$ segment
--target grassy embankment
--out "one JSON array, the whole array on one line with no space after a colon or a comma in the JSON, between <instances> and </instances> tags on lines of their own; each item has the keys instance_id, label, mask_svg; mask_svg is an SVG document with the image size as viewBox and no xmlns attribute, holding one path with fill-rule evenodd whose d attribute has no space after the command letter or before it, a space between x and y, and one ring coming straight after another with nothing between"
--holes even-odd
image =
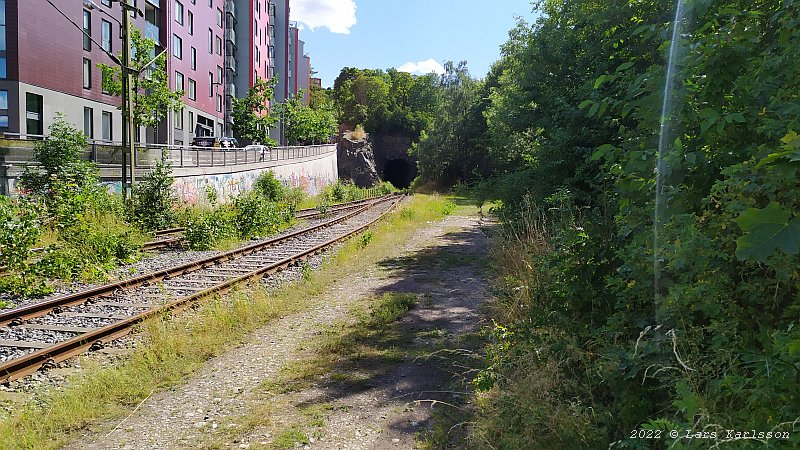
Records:
<instances>
[{"instance_id":1,"label":"grassy embankment","mask_svg":"<svg viewBox=\"0 0 800 450\"><path fill-rule=\"evenodd\" d=\"M106 420L123 416L154 392L173 386L197 370L210 358L237 344L250 332L279 317L304 309L333 282L391 254L410 237L415 230L427 222L441 218L452 210L452 204L437 196L415 196L394 213L359 238L352 239L340 249L336 256L319 271L308 275L303 281L269 292L260 287L244 289L222 298L210 298L200 303L196 309L172 317L166 316L151 320L141 325L137 336L139 343L128 356L114 364L102 366L92 357L82 358L83 371L70 377L61 388L36 392L28 402L14 406L0 422L0 448L56 448L72 439L78 430Z\"/></svg>"}]
</instances>

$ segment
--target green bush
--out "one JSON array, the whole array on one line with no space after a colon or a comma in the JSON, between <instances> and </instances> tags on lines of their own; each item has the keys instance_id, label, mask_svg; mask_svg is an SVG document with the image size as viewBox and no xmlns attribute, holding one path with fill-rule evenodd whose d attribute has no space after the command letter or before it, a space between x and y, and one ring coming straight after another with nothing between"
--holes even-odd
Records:
<instances>
[{"instance_id":1,"label":"green bush","mask_svg":"<svg viewBox=\"0 0 800 450\"><path fill-rule=\"evenodd\" d=\"M293 219L293 209L284 204L267 201L260 195L253 193L241 195L235 199L233 206L235 211L235 218L238 234L241 239L248 239L265 236L276 233Z\"/></svg>"},{"instance_id":2,"label":"green bush","mask_svg":"<svg viewBox=\"0 0 800 450\"><path fill-rule=\"evenodd\" d=\"M31 249L38 241L42 235L43 229L37 209L38 205L25 198L14 201L5 196L0 196L0 271L10 273L8 275L0 277L0 291L18 295L20 294L29 295L42 291L42 283L32 271L30 265Z\"/></svg>"},{"instance_id":3,"label":"green bush","mask_svg":"<svg viewBox=\"0 0 800 450\"><path fill-rule=\"evenodd\" d=\"M209 210L191 210L185 218L186 222L184 224L185 229L184 234L184 238L192 250L208 250L214 248L223 241L239 238L236 225L236 213L229 205L223 205Z\"/></svg>"},{"instance_id":4,"label":"green bush","mask_svg":"<svg viewBox=\"0 0 800 450\"><path fill-rule=\"evenodd\" d=\"M174 227L177 221L177 198L172 188L173 180L170 162L163 158L156 163L153 170L141 178L134 187L128 209L128 215L131 222L136 224L146 231L154 231Z\"/></svg>"},{"instance_id":5,"label":"green bush","mask_svg":"<svg viewBox=\"0 0 800 450\"><path fill-rule=\"evenodd\" d=\"M42 257L34 266L37 273L45 276L66 279L77 278L90 281L107 279L115 267L122 263L129 263L135 261L139 254L139 250L147 238L131 227L118 216L107 212L92 210L79 215L74 223L61 229L56 244L48 247Z\"/></svg>"},{"instance_id":6,"label":"green bush","mask_svg":"<svg viewBox=\"0 0 800 450\"><path fill-rule=\"evenodd\" d=\"M258 195L270 201L275 202L282 200L287 190L281 181L275 178L274 174L270 171L265 171L256 180L253 185L253 191Z\"/></svg>"}]
</instances>

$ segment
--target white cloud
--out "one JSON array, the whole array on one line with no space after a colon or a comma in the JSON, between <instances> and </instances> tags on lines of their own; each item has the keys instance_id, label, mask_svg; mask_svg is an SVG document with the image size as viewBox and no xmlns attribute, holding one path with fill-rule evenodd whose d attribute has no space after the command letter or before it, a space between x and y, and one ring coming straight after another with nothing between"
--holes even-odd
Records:
<instances>
[{"instance_id":1,"label":"white cloud","mask_svg":"<svg viewBox=\"0 0 800 450\"><path fill-rule=\"evenodd\" d=\"M396 69L399 71L415 74L428 74L432 72L439 74L443 74L445 71L444 67L438 62L432 59L415 62L407 62Z\"/></svg>"},{"instance_id":2,"label":"white cloud","mask_svg":"<svg viewBox=\"0 0 800 450\"><path fill-rule=\"evenodd\" d=\"M293 0L291 3L290 12L291 20L301 22L306 25L313 31L314 28L321 27L328 28L332 33L346 34L350 34L350 28L356 24L356 9L355 0Z\"/></svg>"}]
</instances>

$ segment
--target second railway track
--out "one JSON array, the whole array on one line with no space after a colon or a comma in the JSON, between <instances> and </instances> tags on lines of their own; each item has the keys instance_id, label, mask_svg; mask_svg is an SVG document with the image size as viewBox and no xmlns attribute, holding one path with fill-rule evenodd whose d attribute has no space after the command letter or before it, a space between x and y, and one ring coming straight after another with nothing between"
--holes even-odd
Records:
<instances>
[{"instance_id":1,"label":"second railway track","mask_svg":"<svg viewBox=\"0 0 800 450\"><path fill-rule=\"evenodd\" d=\"M148 318L166 311L183 307L200 298L228 291L237 285L262 278L298 262L364 229L379 219L400 201L400 197L392 196L361 204L322 222L279 237L264 240L231 251L102 286L14 309L0 312L0 383L22 377L35 371L41 366L61 361L94 347L99 347L128 333L132 326Z\"/></svg>"},{"instance_id":2,"label":"second railway track","mask_svg":"<svg viewBox=\"0 0 800 450\"><path fill-rule=\"evenodd\" d=\"M317 208L311 208L298 210L295 215L295 219L311 219L352 210L370 202L381 201L389 196L382 196L373 198L344 203L330 206L329 210L324 212ZM177 247L183 243L183 238L184 228L172 228L154 232L154 240L143 244L142 251L152 251Z\"/></svg>"}]
</instances>

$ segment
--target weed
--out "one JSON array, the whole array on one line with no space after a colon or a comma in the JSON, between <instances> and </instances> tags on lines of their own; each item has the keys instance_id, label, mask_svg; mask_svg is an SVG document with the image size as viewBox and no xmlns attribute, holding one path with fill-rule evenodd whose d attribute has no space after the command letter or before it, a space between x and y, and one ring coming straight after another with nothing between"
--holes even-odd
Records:
<instances>
[{"instance_id":1,"label":"weed","mask_svg":"<svg viewBox=\"0 0 800 450\"><path fill-rule=\"evenodd\" d=\"M370 231L366 231L361 233L358 239L358 244L361 249L365 248L373 238L373 233Z\"/></svg>"},{"instance_id":2,"label":"weed","mask_svg":"<svg viewBox=\"0 0 800 450\"><path fill-rule=\"evenodd\" d=\"M142 229L150 231L165 229L175 225L177 218L176 208L177 204L177 198L172 188L173 180L171 165L164 154L162 159L157 162L153 170L140 179L133 189L131 201L128 205L128 215L131 222L139 225Z\"/></svg>"},{"instance_id":3,"label":"weed","mask_svg":"<svg viewBox=\"0 0 800 450\"><path fill-rule=\"evenodd\" d=\"M442 199L438 197L418 196L404 207L418 210L419 223L400 221L395 213L373 228L374 238L369 247L361 250L354 239L344 245L330 263L319 272L315 272L308 281L288 285L278 290L267 292L259 290L230 293L227 301L207 300L199 303L197 308L175 316L167 315L150 320L140 325L139 344L130 352L129 357L116 363L103 366L93 363L91 357L82 361L83 371L81 375L69 378L60 389L45 391L46 403L35 399L13 411L0 424L0 442L11 448L57 448L79 434L82 427L100 420L123 415L151 393L177 384L200 367L211 357L223 351L251 331L274 319L303 309L337 280L350 274L361 273L368 264L374 264L385 257L406 241L421 223L440 218ZM240 419L238 430L242 432L265 423L265 415L257 411Z\"/></svg>"},{"instance_id":4,"label":"weed","mask_svg":"<svg viewBox=\"0 0 800 450\"><path fill-rule=\"evenodd\" d=\"M291 449L296 447L299 445L304 445L309 443L308 436L299 429L299 427L294 426L281 432L276 435L272 444L274 448L281 449Z\"/></svg>"}]
</instances>

